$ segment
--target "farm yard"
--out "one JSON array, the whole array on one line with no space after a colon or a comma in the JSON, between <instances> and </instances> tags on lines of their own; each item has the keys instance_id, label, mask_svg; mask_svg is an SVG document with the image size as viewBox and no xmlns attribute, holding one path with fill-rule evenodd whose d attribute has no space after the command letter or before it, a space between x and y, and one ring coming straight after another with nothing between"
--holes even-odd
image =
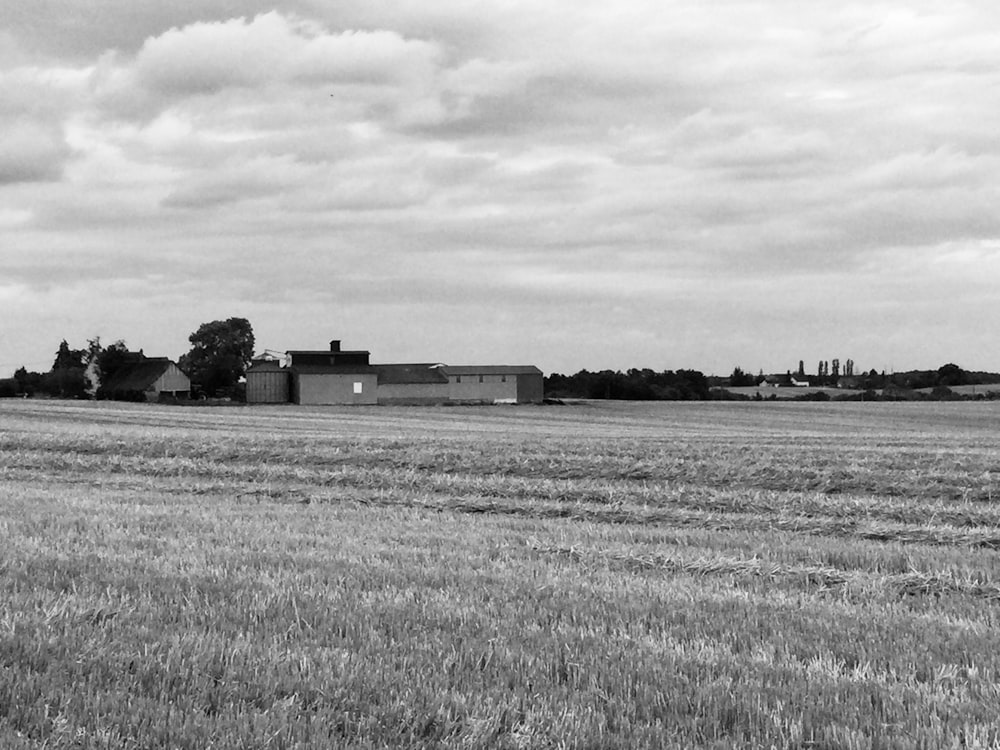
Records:
<instances>
[{"instance_id":1,"label":"farm yard","mask_svg":"<svg viewBox=\"0 0 1000 750\"><path fill-rule=\"evenodd\" d=\"M556 748L987 748L1000 746L1000 403L586 403L572 406L397 408L210 408L31 400L0 402L0 748L300 748L365 747Z\"/></svg>"}]
</instances>

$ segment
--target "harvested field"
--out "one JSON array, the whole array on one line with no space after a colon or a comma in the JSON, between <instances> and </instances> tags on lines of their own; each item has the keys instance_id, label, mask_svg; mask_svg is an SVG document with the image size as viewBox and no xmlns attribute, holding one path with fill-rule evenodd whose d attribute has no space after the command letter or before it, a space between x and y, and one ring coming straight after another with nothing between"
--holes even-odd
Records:
<instances>
[{"instance_id":1,"label":"harvested field","mask_svg":"<svg viewBox=\"0 0 1000 750\"><path fill-rule=\"evenodd\" d=\"M5 401L0 410L0 748L661 747L987 748L1000 746L1000 403L588 403L564 407L338 408L190 408L102 403Z\"/></svg>"}]
</instances>

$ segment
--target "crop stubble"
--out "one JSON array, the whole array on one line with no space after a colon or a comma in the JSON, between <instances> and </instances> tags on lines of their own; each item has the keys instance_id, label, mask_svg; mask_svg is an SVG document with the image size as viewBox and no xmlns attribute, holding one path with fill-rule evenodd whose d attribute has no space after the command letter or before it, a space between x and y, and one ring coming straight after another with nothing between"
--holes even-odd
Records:
<instances>
[{"instance_id":1,"label":"crop stubble","mask_svg":"<svg viewBox=\"0 0 1000 750\"><path fill-rule=\"evenodd\" d=\"M201 409L102 404L0 403L0 535L0 745L7 747L585 747L991 747L997 743L1000 510L995 503L1000 412L993 404L600 404L539 408Z\"/></svg>"}]
</instances>

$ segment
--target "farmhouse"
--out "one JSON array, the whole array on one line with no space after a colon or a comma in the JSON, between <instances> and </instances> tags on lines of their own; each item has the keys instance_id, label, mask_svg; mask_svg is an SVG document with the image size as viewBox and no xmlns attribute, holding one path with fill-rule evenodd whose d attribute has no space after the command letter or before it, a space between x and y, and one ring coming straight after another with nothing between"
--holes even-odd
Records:
<instances>
[{"instance_id":1,"label":"farmhouse","mask_svg":"<svg viewBox=\"0 0 1000 750\"><path fill-rule=\"evenodd\" d=\"M289 403L320 405L347 404L531 403L543 401L543 380L541 371L535 366L456 366L435 363L370 364L370 352L363 350L342 350L340 341L334 339L327 350L295 350L286 352L286 363L270 358L255 359L247 372L247 403Z\"/></svg>"},{"instance_id":2,"label":"farmhouse","mask_svg":"<svg viewBox=\"0 0 1000 750\"><path fill-rule=\"evenodd\" d=\"M186 399L190 397L191 381L178 367L175 363L165 357L144 357L122 365L101 388L110 399L120 400L156 401L168 398L177 398Z\"/></svg>"}]
</instances>

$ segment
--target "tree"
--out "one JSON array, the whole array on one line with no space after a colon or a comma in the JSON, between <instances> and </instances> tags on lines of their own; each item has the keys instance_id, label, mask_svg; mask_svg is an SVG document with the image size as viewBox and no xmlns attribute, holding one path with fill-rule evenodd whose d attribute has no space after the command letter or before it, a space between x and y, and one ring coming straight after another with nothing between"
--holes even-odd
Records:
<instances>
[{"instance_id":1,"label":"tree","mask_svg":"<svg viewBox=\"0 0 1000 750\"><path fill-rule=\"evenodd\" d=\"M107 384L121 368L125 364L145 358L143 352L131 353L123 340L119 340L114 343L100 350L97 355L97 361L101 384Z\"/></svg>"},{"instance_id":2,"label":"tree","mask_svg":"<svg viewBox=\"0 0 1000 750\"><path fill-rule=\"evenodd\" d=\"M801 359L798 366L797 375L800 378L804 378L805 374L804 363Z\"/></svg>"},{"instance_id":3,"label":"tree","mask_svg":"<svg viewBox=\"0 0 1000 750\"><path fill-rule=\"evenodd\" d=\"M179 365L206 394L213 396L232 394L241 377L245 375L254 351L254 337L251 324L244 318L230 318L224 321L217 320L203 324L188 337L192 346L191 351L180 358Z\"/></svg>"},{"instance_id":4,"label":"tree","mask_svg":"<svg viewBox=\"0 0 1000 750\"><path fill-rule=\"evenodd\" d=\"M968 375L962 368L953 363L948 363L939 368L937 372L937 385L947 387L963 385L968 382Z\"/></svg>"},{"instance_id":5,"label":"tree","mask_svg":"<svg viewBox=\"0 0 1000 750\"><path fill-rule=\"evenodd\" d=\"M74 368L78 368L82 369L85 365L84 361L86 352L82 350L71 350L67 342L64 338L61 342L55 358L52 370L66 370Z\"/></svg>"},{"instance_id":6,"label":"tree","mask_svg":"<svg viewBox=\"0 0 1000 750\"><path fill-rule=\"evenodd\" d=\"M753 376L748 373L745 373L739 366L735 366L733 372L730 377L730 387L743 387L755 385L755 380Z\"/></svg>"},{"instance_id":7,"label":"tree","mask_svg":"<svg viewBox=\"0 0 1000 750\"><path fill-rule=\"evenodd\" d=\"M86 352L82 350L71 350L64 339L60 344L51 371L43 376L39 389L53 396L64 398L81 398L87 396L87 383L84 372Z\"/></svg>"},{"instance_id":8,"label":"tree","mask_svg":"<svg viewBox=\"0 0 1000 750\"><path fill-rule=\"evenodd\" d=\"M18 385L18 392L30 396L40 389L43 376L41 373L28 371L22 366L15 371L13 377Z\"/></svg>"}]
</instances>

